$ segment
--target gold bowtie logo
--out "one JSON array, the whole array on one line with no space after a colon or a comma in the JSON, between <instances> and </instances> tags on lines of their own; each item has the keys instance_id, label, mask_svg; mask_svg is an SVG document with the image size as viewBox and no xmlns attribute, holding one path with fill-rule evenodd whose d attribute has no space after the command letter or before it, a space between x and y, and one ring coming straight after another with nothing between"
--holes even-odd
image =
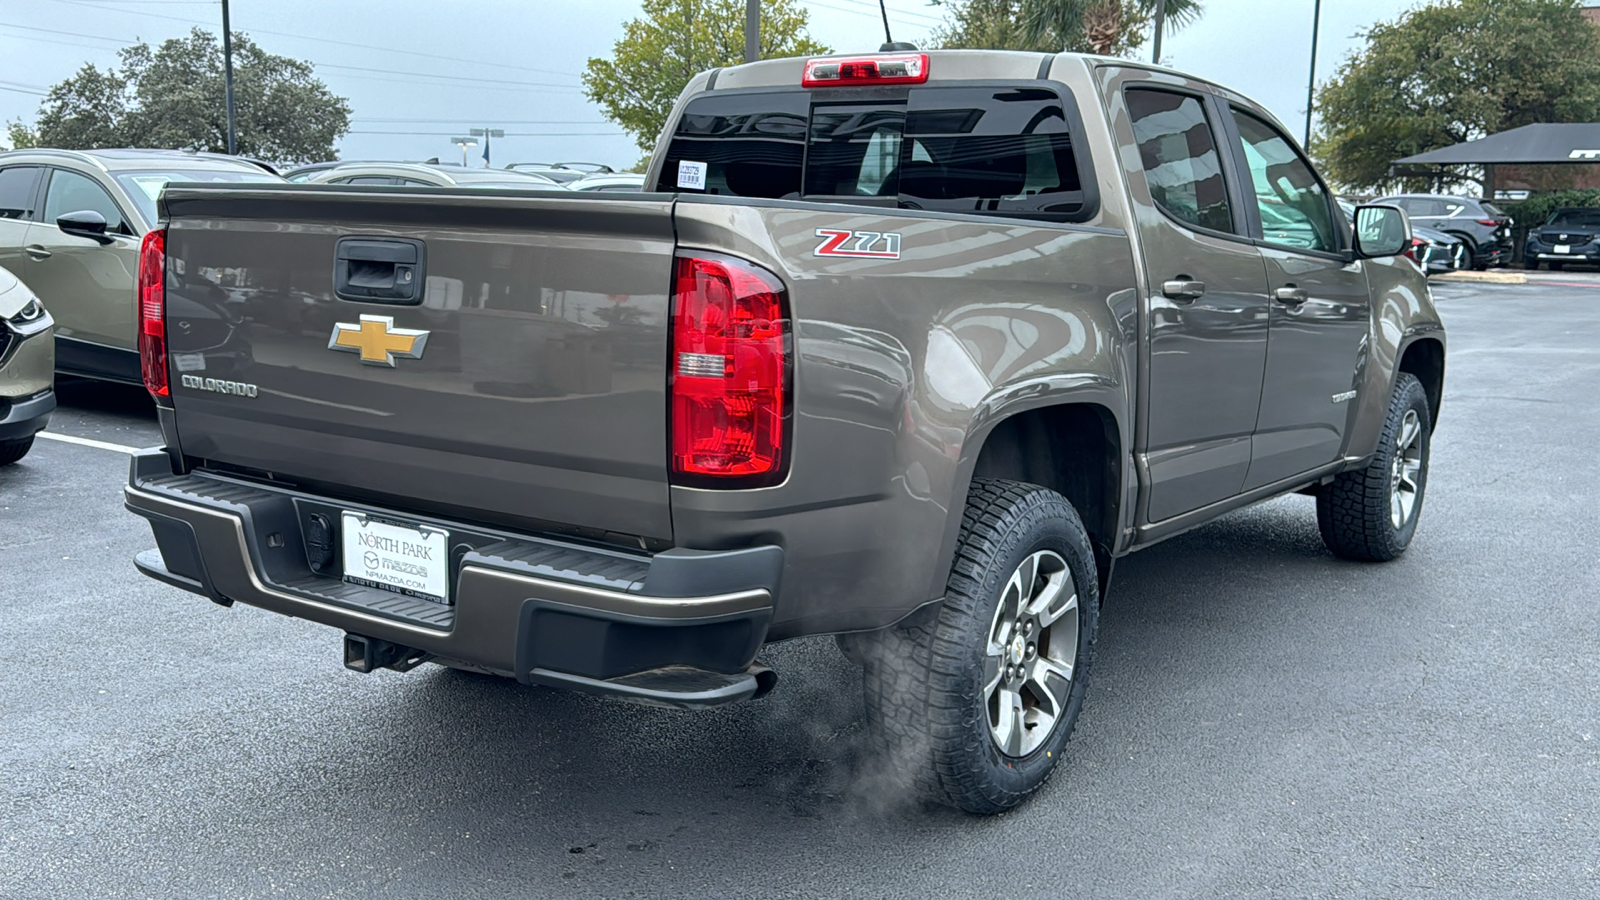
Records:
<instances>
[{"instance_id":1,"label":"gold bowtie logo","mask_svg":"<svg viewBox=\"0 0 1600 900\"><path fill-rule=\"evenodd\" d=\"M392 317L372 315L361 315L359 324L335 323L327 349L359 353L362 364L396 367L395 357L421 358L430 331L396 328Z\"/></svg>"}]
</instances>

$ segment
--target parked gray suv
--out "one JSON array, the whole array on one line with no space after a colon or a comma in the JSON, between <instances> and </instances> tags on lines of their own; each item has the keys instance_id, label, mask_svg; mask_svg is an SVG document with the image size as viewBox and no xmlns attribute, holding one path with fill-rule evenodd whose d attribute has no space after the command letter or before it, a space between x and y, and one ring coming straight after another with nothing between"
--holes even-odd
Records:
<instances>
[{"instance_id":1,"label":"parked gray suv","mask_svg":"<svg viewBox=\"0 0 1600 900\"><path fill-rule=\"evenodd\" d=\"M1458 237L1467 243L1474 268L1479 270L1510 263L1513 251L1511 229L1514 221L1491 203L1476 198L1427 194L1401 194L1376 199L1372 203L1398 206L1406 211L1414 227L1433 229Z\"/></svg>"}]
</instances>

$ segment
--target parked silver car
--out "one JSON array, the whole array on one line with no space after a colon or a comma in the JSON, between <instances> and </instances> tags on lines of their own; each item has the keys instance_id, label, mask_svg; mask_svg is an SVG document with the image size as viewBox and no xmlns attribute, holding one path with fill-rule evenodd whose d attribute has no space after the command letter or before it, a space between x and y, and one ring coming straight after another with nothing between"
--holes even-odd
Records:
<instances>
[{"instance_id":1,"label":"parked silver car","mask_svg":"<svg viewBox=\"0 0 1600 900\"><path fill-rule=\"evenodd\" d=\"M344 164L315 174L307 182L313 184L339 184L426 187L464 187L478 189L514 189L535 190L556 189L562 187L557 181L536 173L421 163L369 162Z\"/></svg>"}]
</instances>

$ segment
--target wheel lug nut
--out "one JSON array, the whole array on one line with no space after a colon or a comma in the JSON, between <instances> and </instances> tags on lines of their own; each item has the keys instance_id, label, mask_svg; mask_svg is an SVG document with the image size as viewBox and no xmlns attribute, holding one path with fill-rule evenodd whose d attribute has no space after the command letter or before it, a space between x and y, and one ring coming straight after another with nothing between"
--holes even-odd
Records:
<instances>
[{"instance_id":1,"label":"wheel lug nut","mask_svg":"<svg viewBox=\"0 0 1600 900\"><path fill-rule=\"evenodd\" d=\"M1030 643L1027 647L1027 657L1031 659L1037 654L1037 648L1036 644Z\"/></svg>"}]
</instances>

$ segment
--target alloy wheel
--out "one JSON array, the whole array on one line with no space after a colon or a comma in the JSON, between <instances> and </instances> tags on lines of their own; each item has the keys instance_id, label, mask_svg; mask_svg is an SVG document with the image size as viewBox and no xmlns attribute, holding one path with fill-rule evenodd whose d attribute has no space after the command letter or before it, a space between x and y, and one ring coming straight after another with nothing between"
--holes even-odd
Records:
<instances>
[{"instance_id":1,"label":"alloy wheel","mask_svg":"<svg viewBox=\"0 0 1600 900\"><path fill-rule=\"evenodd\" d=\"M1065 713L1072 693L1079 641L1079 601L1066 560L1053 551L1041 550L1027 556L1006 582L990 631L985 661L983 692L989 732L997 748L1008 757L1027 757L1045 742Z\"/></svg>"},{"instance_id":2,"label":"alloy wheel","mask_svg":"<svg viewBox=\"0 0 1600 900\"><path fill-rule=\"evenodd\" d=\"M1396 530L1402 528L1412 517L1417 501L1424 449L1420 419L1414 408L1406 412L1401 424L1400 433L1391 465L1391 481L1390 514L1391 523Z\"/></svg>"}]
</instances>

